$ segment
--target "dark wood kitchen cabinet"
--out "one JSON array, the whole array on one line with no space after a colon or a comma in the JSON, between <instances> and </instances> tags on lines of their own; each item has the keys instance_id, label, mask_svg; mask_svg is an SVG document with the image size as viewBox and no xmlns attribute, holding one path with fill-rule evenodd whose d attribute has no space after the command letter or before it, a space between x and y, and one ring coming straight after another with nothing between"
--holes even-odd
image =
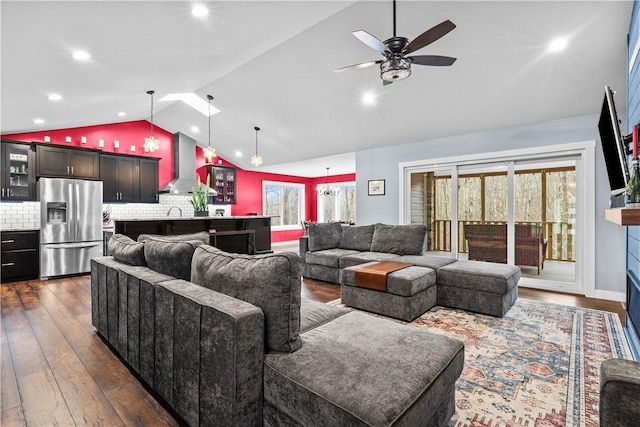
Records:
<instances>
[{"instance_id":1,"label":"dark wood kitchen cabinet","mask_svg":"<svg viewBox=\"0 0 640 427\"><path fill-rule=\"evenodd\" d=\"M159 189L158 185L159 179L159 159L155 158L139 158L140 166L139 170L140 182L140 202L147 203L153 203L158 202L158 193Z\"/></svg>"},{"instance_id":2,"label":"dark wood kitchen cabinet","mask_svg":"<svg viewBox=\"0 0 640 427\"><path fill-rule=\"evenodd\" d=\"M103 183L103 202L158 203L158 163L159 159L133 156L110 154L101 154L100 159L100 176Z\"/></svg>"},{"instance_id":3,"label":"dark wood kitchen cabinet","mask_svg":"<svg viewBox=\"0 0 640 427\"><path fill-rule=\"evenodd\" d=\"M39 278L39 230L21 230L19 231L4 231L0 232L1 244L1 270L0 272L3 284L4 283L20 280L27 280Z\"/></svg>"},{"instance_id":4,"label":"dark wood kitchen cabinet","mask_svg":"<svg viewBox=\"0 0 640 427\"><path fill-rule=\"evenodd\" d=\"M137 158L125 156L100 155L100 178L103 182L103 202L134 202L139 201L139 162Z\"/></svg>"},{"instance_id":5,"label":"dark wood kitchen cabinet","mask_svg":"<svg viewBox=\"0 0 640 427\"><path fill-rule=\"evenodd\" d=\"M35 184L35 154L33 145L28 143L2 141L2 172L0 173L1 181L1 189L0 196L2 200L11 201L36 201Z\"/></svg>"},{"instance_id":6,"label":"dark wood kitchen cabinet","mask_svg":"<svg viewBox=\"0 0 640 427\"><path fill-rule=\"evenodd\" d=\"M36 148L37 168L37 177L52 177L96 180L100 180L100 162L99 151L88 149L79 149L38 144Z\"/></svg>"}]
</instances>

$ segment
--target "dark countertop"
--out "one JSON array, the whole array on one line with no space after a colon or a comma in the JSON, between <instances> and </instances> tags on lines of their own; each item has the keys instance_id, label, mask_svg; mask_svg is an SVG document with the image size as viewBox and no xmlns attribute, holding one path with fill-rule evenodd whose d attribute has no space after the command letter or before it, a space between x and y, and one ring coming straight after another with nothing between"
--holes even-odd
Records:
<instances>
[{"instance_id":1,"label":"dark countertop","mask_svg":"<svg viewBox=\"0 0 640 427\"><path fill-rule=\"evenodd\" d=\"M229 219L227 220L244 219L269 218L271 216L217 216L197 217L175 216L153 217L122 218L112 218L112 222L125 222L148 221L161 221L192 220L209 220L213 219L218 220L222 220Z\"/></svg>"}]
</instances>

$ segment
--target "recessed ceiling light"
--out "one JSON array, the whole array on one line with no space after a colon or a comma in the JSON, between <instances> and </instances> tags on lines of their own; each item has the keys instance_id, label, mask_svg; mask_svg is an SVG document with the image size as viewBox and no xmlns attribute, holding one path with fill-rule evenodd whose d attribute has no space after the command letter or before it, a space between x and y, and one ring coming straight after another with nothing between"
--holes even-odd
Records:
<instances>
[{"instance_id":1,"label":"recessed ceiling light","mask_svg":"<svg viewBox=\"0 0 640 427\"><path fill-rule=\"evenodd\" d=\"M88 52L79 50L78 51L74 51L72 54L72 57L77 60L84 61L88 60L90 59L90 55Z\"/></svg>"},{"instance_id":2,"label":"recessed ceiling light","mask_svg":"<svg viewBox=\"0 0 640 427\"><path fill-rule=\"evenodd\" d=\"M158 101L181 101L185 103L198 111L204 115L209 117L209 103L195 94L193 93L175 93L166 95ZM217 114L221 111L213 106L211 106L211 115Z\"/></svg>"},{"instance_id":3,"label":"recessed ceiling light","mask_svg":"<svg viewBox=\"0 0 640 427\"><path fill-rule=\"evenodd\" d=\"M549 45L549 49L551 52L555 52L563 50L566 47L567 43L567 39L565 38L560 37L555 39L551 41Z\"/></svg>"},{"instance_id":4,"label":"recessed ceiling light","mask_svg":"<svg viewBox=\"0 0 640 427\"><path fill-rule=\"evenodd\" d=\"M39 118L35 118L34 120L33 118L33 123L36 124L43 124L45 122L44 119Z\"/></svg>"},{"instance_id":5,"label":"recessed ceiling light","mask_svg":"<svg viewBox=\"0 0 640 427\"><path fill-rule=\"evenodd\" d=\"M62 99L61 95L55 93L51 93L53 94L48 95L48 99L52 101L57 101Z\"/></svg>"},{"instance_id":6,"label":"recessed ceiling light","mask_svg":"<svg viewBox=\"0 0 640 427\"><path fill-rule=\"evenodd\" d=\"M192 126L191 129L191 131L195 133L199 133L199 128L196 126Z\"/></svg>"},{"instance_id":7,"label":"recessed ceiling light","mask_svg":"<svg viewBox=\"0 0 640 427\"><path fill-rule=\"evenodd\" d=\"M209 11L207 7L203 5L195 5L191 10L192 15L198 17L202 17L207 15Z\"/></svg>"},{"instance_id":8,"label":"recessed ceiling light","mask_svg":"<svg viewBox=\"0 0 640 427\"><path fill-rule=\"evenodd\" d=\"M362 102L366 105L372 105L374 104L376 99L375 95L371 92L368 92L364 94L362 98Z\"/></svg>"},{"instance_id":9,"label":"recessed ceiling light","mask_svg":"<svg viewBox=\"0 0 640 427\"><path fill-rule=\"evenodd\" d=\"M242 157L242 152L240 151L235 151L235 156L238 157Z\"/></svg>"},{"instance_id":10,"label":"recessed ceiling light","mask_svg":"<svg viewBox=\"0 0 640 427\"><path fill-rule=\"evenodd\" d=\"M126 116L126 112L119 112L118 111L117 116L121 117Z\"/></svg>"}]
</instances>

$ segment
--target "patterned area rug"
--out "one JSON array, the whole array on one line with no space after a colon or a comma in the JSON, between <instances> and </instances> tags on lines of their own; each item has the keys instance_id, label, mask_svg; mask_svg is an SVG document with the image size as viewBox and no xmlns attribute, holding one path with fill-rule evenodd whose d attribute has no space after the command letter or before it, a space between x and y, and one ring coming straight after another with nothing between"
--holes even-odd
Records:
<instances>
[{"instance_id":1,"label":"patterned area rug","mask_svg":"<svg viewBox=\"0 0 640 427\"><path fill-rule=\"evenodd\" d=\"M632 358L618 317L613 313L540 302L520 298L502 319L448 308L436 307L414 321L410 325L459 338L465 343L465 366L456 386L456 413L449 423L451 427L599 426L599 366L602 361L610 357Z\"/></svg>"}]
</instances>

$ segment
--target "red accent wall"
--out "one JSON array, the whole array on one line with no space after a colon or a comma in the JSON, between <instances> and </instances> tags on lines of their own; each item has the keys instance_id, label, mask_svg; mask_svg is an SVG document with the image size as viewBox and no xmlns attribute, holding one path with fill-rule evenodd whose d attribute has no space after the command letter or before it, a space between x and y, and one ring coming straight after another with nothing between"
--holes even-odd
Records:
<instances>
[{"instance_id":1,"label":"red accent wall","mask_svg":"<svg viewBox=\"0 0 640 427\"><path fill-rule=\"evenodd\" d=\"M160 140L160 149L152 153L144 153L144 139L150 135L150 123L145 120L134 121L72 128L8 134L3 134L2 138L28 142L44 142L44 136L49 136L52 144L56 145L98 149L107 152L145 156L159 158L159 189L167 184L173 177L173 137L171 133L154 125L154 137ZM326 183L355 181L355 174L336 175L311 178L260 172L242 169L219 157L215 157L213 163L237 168L237 204L231 206L231 215L246 215L253 212L262 215L262 180L305 184L305 219L309 221L317 221L317 186ZM272 243L297 240L302 234L301 230L272 231ZM206 164L201 147L196 146L196 168L201 181L206 182L205 166ZM98 139L103 139L106 144L102 149L98 146ZM81 144L81 136L87 137L87 144ZM114 148L114 140L119 140L119 149ZM73 139L71 143L64 142L67 135ZM131 152L131 146L135 146L137 151Z\"/></svg>"},{"instance_id":2,"label":"red accent wall","mask_svg":"<svg viewBox=\"0 0 640 427\"><path fill-rule=\"evenodd\" d=\"M237 167L236 187L237 203L231 206L231 215L246 215L253 212L262 215L262 181L272 181L305 184L305 220L312 221L317 221L317 186L324 183L345 182L355 181L355 174L349 174L312 178L244 170L221 158L214 158L213 163L218 165L220 160L223 166ZM302 229L296 230L272 231L272 243L297 240L303 233ZM201 181L206 183L206 164L201 147L196 147L196 163L198 168L197 172Z\"/></svg>"},{"instance_id":3,"label":"red accent wall","mask_svg":"<svg viewBox=\"0 0 640 427\"><path fill-rule=\"evenodd\" d=\"M154 126L154 137L160 141L160 148L152 153L145 153L143 147L144 139L150 135L150 123L145 120L62 129L10 134L3 134L1 138L30 142L44 142L44 136L49 136L53 145L70 146L99 149L105 152L109 152L160 158L159 165L159 187L166 185L173 177L173 165L172 134L161 128ZM103 148L98 147L99 139L103 139L105 144ZM87 144L81 144L81 136L87 137ZM114 140L119 140L119 149L114 148ZM67 135L73 139L71 143L64 142ZM131 152L131 146L135 146L137 151Z\"/></svg>"}]
</instances>

